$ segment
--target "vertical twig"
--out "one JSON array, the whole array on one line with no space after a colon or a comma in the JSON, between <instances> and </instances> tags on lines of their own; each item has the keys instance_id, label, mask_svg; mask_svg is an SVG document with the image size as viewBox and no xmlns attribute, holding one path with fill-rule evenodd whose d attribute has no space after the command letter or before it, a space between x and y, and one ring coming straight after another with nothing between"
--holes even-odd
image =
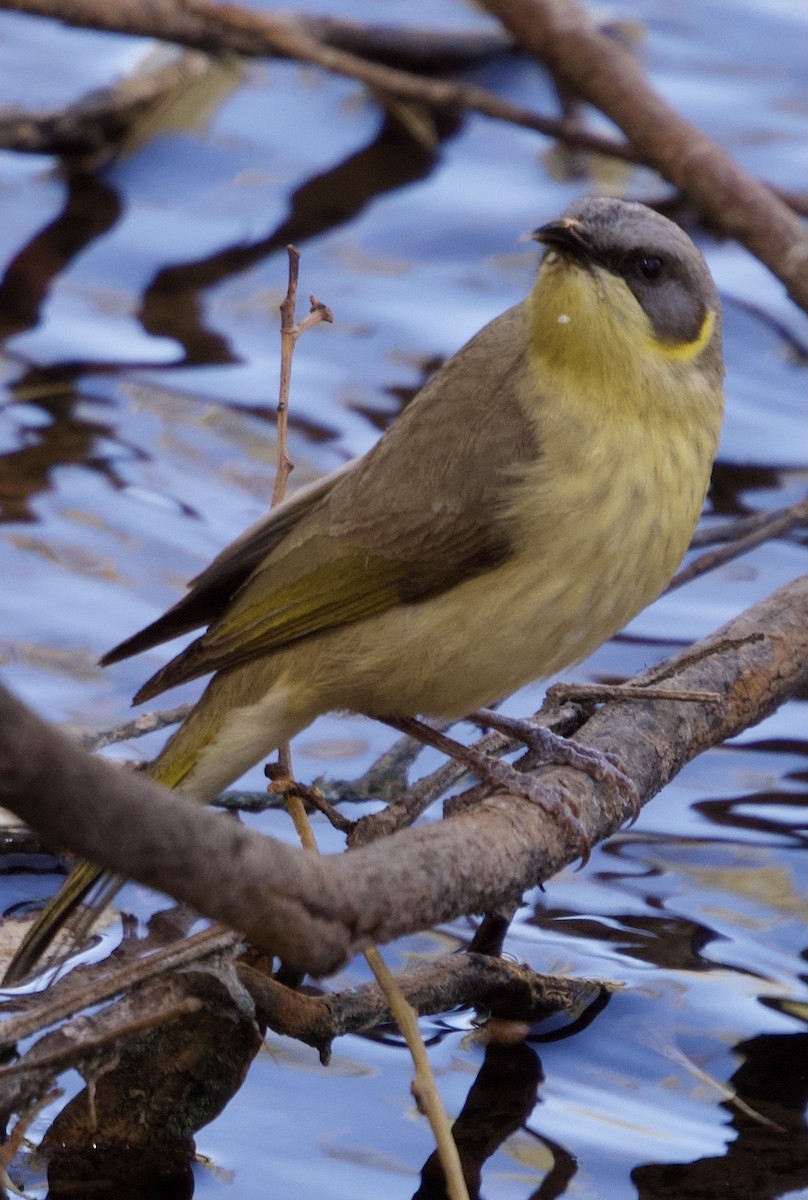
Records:
<instances>
[{"instance_id":1,"label":"vertical twig","mask_svg":"<svg viewBox=\"0 0 808 1200\"><path fill-rule=\"evenodd\" d=\"M469 1200L459 1152L435 1080L424 1042L421 1036L416 1012L408 1001L395 978L374 945L364 952L364 956L374 975L407 1044L415 1069L413 1092L420 1111L426 1114L433 1132L446 1183L448 1200Z\"/></svg>"},{"instance_id":2,"label":"vertical twig","mask_svg":"<svg viewBox=\"0 0 808 1200\"><path fill-rule=\"evenodd\" d=\"M288 454L288 410L293 354L298 339L309 328L322 322L333 323L333 314L330 308L317 300L315 296L310 296L310 312L299 323L295 323L300 254L294 245L287 245L289 264L287 293L280 306L281 318L281 360L279 394L277 409L277 469L270 507L274 508L284 499L289 476L294 466Z\"/></svg>"},{"instance_id":3,"label":"vertical twig","mask_svg":"<svg viewBox=\"0 0 808 1200\"><path fill-rule=\"evenodd\" d=\"M310 313L297 325L295 321L300 254L296 247L290 244L286 247L289 261L287 293L280 306L281 363L277 412L277 464L270 509L274 508L284 500L289 477L295 466L288 454L288 413L293 355L298 338L309 328L320 322L333 323L333 313L329 307L310 297ZM310 828L301 799L290 786L287 792L287 806L301 841L306 845L306 828ZM292 783L294 778L290 747L287 743L278 748L278 775Z\"/></svg>"},{"instance_id":4,"label":"vertical twig","mask_svg":"<svg viewBox=\"0 0 808 1200\"><path fill-rule=\"evenodd\" d=\"M439 1094L415 1013L376 948L365 950L365 957L405 1039L415 1066L414 1093L431 1126L444 1172L449 1200L469 1200L461 1163L448 1118ZM295 316L300 254L294 246L288 245L289 269L287 293L281 305L281 362L277 422L277 469L270 508L282 502L293 465L287 451L288 411L293 354L297 339L314 324L333 321L332 310L310 295L310 313L296 325ZM315 853L319 851L303 801L295 783L290 747L288 743L279 747L276 768L266 768L277 790L284 790L288 810L303 848Z\"/></svg>"},{"instance_id":5,"label":"vertical twig","mask_svg":"<svg viewBox=\"0 0 808 1200\"><path fill-rule=\"evenodd\" d=\"M286 296L280 306L281 320L280 334L281 338L281 357L279 395L277 409L277 467L270 507L273 508L284 499L289 476L294 466L288 455L288 408L293 354L296 342L295 312L299 272L300 252L292 245L287 245L289 263L288 284Z\"/></svg>"}]
</instances>

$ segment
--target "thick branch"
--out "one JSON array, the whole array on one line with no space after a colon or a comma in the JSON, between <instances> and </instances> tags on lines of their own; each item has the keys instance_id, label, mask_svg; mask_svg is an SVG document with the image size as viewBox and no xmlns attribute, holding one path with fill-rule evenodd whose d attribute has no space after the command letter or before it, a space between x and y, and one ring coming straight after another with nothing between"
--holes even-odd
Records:
<instances>
[{"instance_id":1,"label":"thick branch","mask_svg":"<svg viewBox=\"0 0 808 1200\"><path fill-rule=\"evenodd\" d=\"M500 957L471 953L449 955L402 972L395 978L407 1000L421 1016L443 1012L460 1005L485 1009L492 1017L534 1024L555 1012L572 1011L593 1000L608 985L592 980L542 975L525 966ZM262 1020L276 1032L298 1039L316 1048L326 1062L331 1043L338 1036L375 1027L392 1019L390 1007L375 981L339 993L314 996L289 989L244 963L236 964L239 977L252 996Z\"/></svg>"},{"instance_id":2,"label":"thick branch","mask_svg":"<svg viewBox=\"0 0 808 1200\"><path fill-rule=\"evenodd\" d=\"M574 858L576 850L538 807L518 798L497 796L435 824L404 831L345 855L320 858L240 827L182 796L168 794L145 778L88 756L8 694L0 690L0 803L16 812L51 840L143 883L169 892L202 912L241 930L254 944L281 956L291 967L320 975L335 969L358 949L468 913L492 910L548 877ZM719 692L723 706L663 701L629 702L603 707L578 733L579 741L621 754L643 799L649 799L693 756L763 718L808 679L808 576L788 585L676 659L633 680ZM592 778L570 769L542 768L537 774L552 793L574 793L592 844L615 832L627 815L625 802L602 792Z\"/></svg>"},{"instance_id":3,"label":"thick branch","mask_svg":"<svg viewBox=\"0 0 808 1200\"><path fill-rule=\"evenodd\" d=\"M531 11L521 11L519 0L491 0L488 8L510 28L526 49L547 64L573 91L600 107L631 137L629 143L586 129L573 119L549 117L512 103L476 85L421 76L371 61L341 47L357 48L362 42L316 19L298 15L254 12L233 4L212 4L199 0L181 5L172 0L119 0L112 6L101 0L0 0L0 8L54 18L70 25L162 39L217 54L227 51L250 57L273 55L291 58L358 81L377 92L439 108L465 109L528 128L576 147L652 166L677 185L716 227L742 241L776 273L780 264L794 299L804 307L808 286L805 276L806 253L799 222L792 215L790 230L780 220L787 204L804 213L805 199L752 180L713 142L675 114L646 83L639 67L617 41L588 23L581 10L562 8L572 33L554 49L548 36L546 58L540 53L545 33L522 38L523 29L539 28ZM594 42L585 41L587 66L578 61L578 39L584 31ZM627 91L623 103L617 104L612 94L612 72L618 94ZM777 228L768 235L766 221L774 218ZM591 63L603 59L603 69L593 73ZM758 250L758 241L770 247L771 256ZM789 255L777 258L784 245ZM668 170L669 161L683 169ZM755 186L747 196L747 183Z\"/></svg>"},{"instance_id":4,"label":"thick branch","mask_svg":"<svg viewBox=\"0 0 808 1200\"><path fill-rule=\"evenodd\" d=\"M636 156L632 148L612 137L584 129L572 120L545 116L508 101L476 85L441 79L431 79L375 62L323 42L317 35L318 23L296 14L254 12L236 5L217 5L198 2L180 6L170 0L145 5L142 0L118 0L114 6L103 0L0 0L0 8L53 17L70 25L157 38L216 54L227 51L249 57L280 56L315 65L322 69L358 81L378 94L446 109L466 109L562 139L574 146L635 162Z\"/></svg>"},{"instance_id":5,"label":"thick branch","mask_svg":"<svg viewBox=\"0 0 808 1200\"><path fill-rule=\"evenodd\" d=\"M577 95L595 105L620 128L643 159L683 191L714 227L741 242L782 280L794 301L808 311L808 237L801 222L769 188L746 173L724 149L677 113L648 83L639 64L625 48L597 30L586 11L572 0L485 0L485 7L500 20L522 46Z\"/></svg>"},{"instance_id":6,"label":"thick branch","mask_svg":"<svg viewBox=\"0 0 808 1200\"><path fill-rule=\"evenodd\" d=\"M67 1023L49 1032L25 1050L24 1056L0 1067L0 1095L4 1111L15 1110L41 1093L59 1071L69 1068L93 1071L119 1053L124 1038L210 1006L210 980L217 979L229 992L234 1015L252 1018L247 993L254 1004L257 1024L316 1047L324 1064L330 1060L332 1042L339 1036L368 1029L393 1019L386 999L374 981L338 993L306 994L290 989L243 960L231 967L226 936L208 932L129 964L108 960L69 974L45 992L21 998L27 1010L2 1022L2 1044L7 1048L67 1018ZM611 989L603 981L543 975L507 959L481 954L450 954L406 970L396 979L408 1001L419 1014L440 1013L461 1005L485 1010L491 1019L533 1025L556 1013L578 1011L601 998ZM153 1064L151 1052L145 1054L141 1068L153 1074L172 1070L171 1063ZM126 1104L123 1113L112 1114L116 1126L121 1119L130 1137L134 1117ZM112 1132L107 1121L101 1123L106 1139ZM103 1003L118 996L114 1004Z\"/></svg>"}]
</instances>

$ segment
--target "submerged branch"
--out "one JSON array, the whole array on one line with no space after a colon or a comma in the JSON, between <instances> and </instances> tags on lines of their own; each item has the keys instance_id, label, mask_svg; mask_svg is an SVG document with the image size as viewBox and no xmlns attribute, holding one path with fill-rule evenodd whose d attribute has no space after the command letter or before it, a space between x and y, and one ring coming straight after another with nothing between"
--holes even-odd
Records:
<instances>
[{"instance_id":1,"label":"submerged branch","mask_svg":"<svg viewBox=\"0 0 808 1200\"><path fill-rule=\"evenodd\" d=\"M176 52L168 63L164 47L162 53L151 55L141 67L107 87L98 89L59 109L43 112L22 111L18 108L0 108L0 147L17 152L60 156L74 165L78 162L83 169L98 168L117 153L123 143L129 144L141 126L158 123L161 116L169 113L171 104L194 88L201 94L204 88L216 90L223 82L212 78L220 73L209 57L196 51ZM238 72L230 69L228 87L237 83Z\"/></svg>"}]
</instances>

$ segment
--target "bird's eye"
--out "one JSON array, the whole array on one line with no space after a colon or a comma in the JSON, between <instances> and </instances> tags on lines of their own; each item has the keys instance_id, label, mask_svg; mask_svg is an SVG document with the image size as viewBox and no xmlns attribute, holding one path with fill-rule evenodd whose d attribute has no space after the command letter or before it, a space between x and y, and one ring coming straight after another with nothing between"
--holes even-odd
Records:
<instances>
[{"instance_id":1,"label":"bird's eye","mask_svg":"<svg viewBox=\"0 0 808 1200\"><path fill-rule=\"evenodd\" d=\"M659 279L664 272L665 266L664 260L658 256L652 255L644 255L637 261L637 270L640 276L645 280L649 282L653 282Z\"/></svg>"}]
</instances>

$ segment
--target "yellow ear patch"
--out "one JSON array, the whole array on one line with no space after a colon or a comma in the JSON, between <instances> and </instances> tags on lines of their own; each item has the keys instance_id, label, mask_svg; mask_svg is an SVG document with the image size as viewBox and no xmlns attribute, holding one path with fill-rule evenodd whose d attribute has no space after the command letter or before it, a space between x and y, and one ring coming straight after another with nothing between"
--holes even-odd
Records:
<instances>
[{"instance_id":1,"label":"yellow ear patch","mask_svg":"<svg viewBox=\"0 0 808 1200\"><path fill-rule=\"evenodd\" d=\"M684 362L692 360L705 349L712 337L715 325L715 313L708 309L699 332L696 338L689 342L681 343L667 343L653 337L649 340L654 350L666 359Z\"/></svg>"}]
</instances>

